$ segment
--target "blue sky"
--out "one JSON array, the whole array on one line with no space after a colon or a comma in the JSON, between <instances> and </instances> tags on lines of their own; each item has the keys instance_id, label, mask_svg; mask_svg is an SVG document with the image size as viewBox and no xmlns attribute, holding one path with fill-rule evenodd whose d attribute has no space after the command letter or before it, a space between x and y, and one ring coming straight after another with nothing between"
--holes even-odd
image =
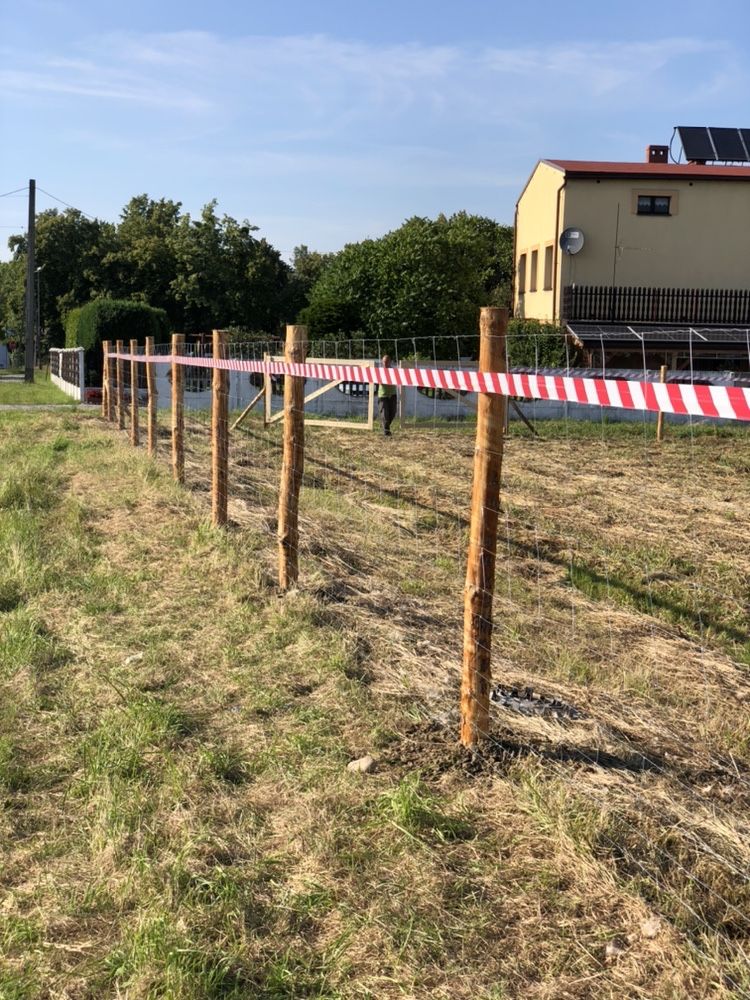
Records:
<instances>
[{"instance_id":1,"label":"blue sky","mask_svg":"<svg viewBox=\"0 0 750 1000\"><path fill-rule=\"evenodd\" d=\"M515 199L539 157L641 160L647 142L668 142L675 123L750 126L750 5L747 0L592 2L452 0L306 0L228 2L0 0L0 195L34 177L42 188L93 215L113 220L134 193L174 198L193 214L214 197L221 212L250 220L287 257L297 243L324 250L389 231L408 217L464 209L512 223ZM24 228L25 208L22 198L0 198L0 254L11 231ZM56 204L40 193L39 209Z\"/></svg>"}]
</instances>

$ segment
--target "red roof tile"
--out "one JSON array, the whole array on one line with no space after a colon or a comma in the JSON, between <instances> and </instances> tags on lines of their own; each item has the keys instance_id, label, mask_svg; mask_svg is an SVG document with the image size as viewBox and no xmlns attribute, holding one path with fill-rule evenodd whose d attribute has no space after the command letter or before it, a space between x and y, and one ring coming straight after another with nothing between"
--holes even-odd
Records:
<instances>
[{"instance_id":1,"label":"red roof tile","mask_svg":"<svg viewBox=\"0 0 750 1000\"><path fill-rule=\"evenodd\" d=\"M563 160L545 159L543 162L562 170L568 175L574 177L592 176L661 178L710 179L727 179L750 180L750 166L733 166L690 164L669 164L620 162Z\"/></svg>"}]
</instances>

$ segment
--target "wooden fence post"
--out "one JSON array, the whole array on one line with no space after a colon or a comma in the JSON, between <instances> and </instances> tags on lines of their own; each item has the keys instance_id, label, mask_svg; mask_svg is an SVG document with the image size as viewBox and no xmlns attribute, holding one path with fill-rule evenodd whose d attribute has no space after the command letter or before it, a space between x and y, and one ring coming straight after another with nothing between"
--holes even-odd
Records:
<instances>
[{"instance_id":1,"label":"wooden fence post","mask_svg":"<svg viewBox=\"0 0 750 1000\"><path fill-rule=\"evenodd\" d=\"M270 375L264 372L263 378L264 380L264 397L263 401L264 429L269 426L272 414L272 380ZM269 363L272 354L266 352L264 355L264 362Z\"/></svg>"},{"instance_id":2,"label":"wooden fence post","mask_svg":"<svg viewBox=\"0 0 750 1000\"><path fill-rule=\"evenodd\" d=\"M115 364L116 376L116 395L117 419L118 429L124 429L125 425L124 400L124 363L121 357L118 357ZM116 351L119 356L124 352L123 341L119 339L116 343Z\"/></svg>"},{"instance_id":3,"label":"wooden fence post","mask_svg":"<svg viewBox=\"0 0 750 1000\"><path fill-rule=\"evenodd\" d=\"M660 410L657 417L657 425L656 434L657 442L661 442L663 438L664 418L664 412ZM668 368L667 364L660 367L660 383L666 383Z\"/></svg>"},{"instance_id":4,"label":"wooden fence post","mask_svg":"<svg viewBox=\"0 0 750 1000\"><path fill-rule=\"evenodd\" d=\"M460 740L465 747L472 747L489 732L489 702L491 679L492 616L503 443L503 430L507 399L501 395L480 393L477 402L477 422L468 560L464 597L464 641L461 692L461 717ZM505 343L508 318L507 309L484 307L480 315L479 371L506 371Z\"/></svg>"},{"instance_id":5,"label":"wooden fence post","mask_svg":"<svg viewBox=\"0 0 750 1000\"><path fill-rule=\"evenodd\" d=\"M148 454L153 457L156 453L157 429L157 393L155 373L155 365L151 363L146 363L147 400L147 432ZM154 337L147 337L145 341L145 356L151 356L154 352Z\"/></svg>"},{"instance_id":6,"label":"wooden fence post","mask_svg":"<svg viewBox=\"0 0 750 1000\"><path fill-rule=\"evenodd\" d=\"M298 547L299 543L298 510L304 463L304 378L284 375L284 411L283 452L279 504L278 527L279 559L279 584L282 590L287 590L298 581ZM286 329L285 359L286 363L304 363L308 347L308 331L306 326L288 325Z\"/></svg>"},{"instance_id":7,"label":"wooden fence post","mask_svg":"<svg viewBox=\"0 0 750 1000\"><path fill-rule=\"evenodd\" d=\"M110 380L109 370L110 366L108 355L110 348L110 341L102 341L103 358L102 371L102 419L109 419L109 402Z\"/></svg>"},{"instance_id":8,"label":"wooden fence post","mask_svg":"<svg viewBox=\"0 0 750 1000\"><path fill-rule=\"evenodd\" d=\"M130 339L131 367L131 445L138 446L140 442L139 423L138 360L134 360L137 353L138 345L135 339Z\"/></svg>"},{"instance_id":9,"label":"wooden fence post","mask_svg":"<svg viewBox=\"0 0 750 1000\"><path fill-rule=\"evenodd\" d=\"M185 476L184 467L184 413L183 409L184 397L184 379L183 366L173 361L171 366L172 382L171 388L172 402L172 462L174 479L179 483L184 483ZM184 334L172 334L172 356L182 355L184 347Z\"/></svg>"},{"instance_id":10,"label":"wooden fence post","mask_svg":"<svg viewBox=\"0 0 750 1000\"><path fill-rule=\"evenodd\" d=\"M110 357L107 367L107 419L111 422L115 422L115 414L116 392L114 382L114 363ZM112 349L112 343L108 341L108 345L110 352Z\"/></svg>"},{"instance_id":11,"label":"wooden fence post","mask_svg":"<svg viewBox=\"0 0 750 1000\"><path fill-rule=\"evenodd\" d=\"M227 521L228 495L228 457L229 447L228 418L229 372L216 366L213 370L212 386L212 524L216 527L226 526ZM213 330L213 360L226 359L226 335L224 331Z\"/></svg>"},{"instance_id":12,"label":"wooden fence post","mask_svg":"<svg viewBox=\"0 0 750 1000\"><path fill-rule=\"evenodd\" d=\"M404 426L404 416L403 412L404 396L404 389L400 384L397 389L397 400L399 430L403 430ZM402 369L402 364L399 360L397 368Z\"/></svg>"}]
</instances>

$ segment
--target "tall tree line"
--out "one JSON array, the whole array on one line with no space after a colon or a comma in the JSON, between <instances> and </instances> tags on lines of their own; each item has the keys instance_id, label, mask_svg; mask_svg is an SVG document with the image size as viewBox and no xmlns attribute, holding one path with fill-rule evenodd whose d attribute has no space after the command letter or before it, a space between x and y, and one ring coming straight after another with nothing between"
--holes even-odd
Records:
<instances>
[{"instance_id":1,"label":"tall tree line","mask_svg":"<svg viewBox=\"0 0 750 1000\"><path fill-rule=\"evenodd\" d=\"M363 336L385 340L434 336L443 339L474 335L479 306L508 301L512 264L512 229L484 217L462 213L433 220L415 217L379 239L350 244L336 254L323 254L298 246L289 265L250 222L217 215L216 201L209 202L196 219L182 211L181 203L142 195L130 199L116 224L90 218L74 209L44 211L37 218L37 261L40 267L40 312L50 345L63 344L65 318L70 309L100 297L142 301L165 310L173 329L188 333L235 325L250 333L276 335L285 322L307 322L316 338ZM0 265L0 328L22 330L26 237L17 234L8 241L13 259Z\"/></svg>"},{"instance_id":2,"label":"tall tree line","mask_svg":"<svg viewBox=\"0 0 750 1000\"><path fill-rule=\"evenodd\" d=\"M197 219L181 211L181 204L167 199L154 200L144 194L134 197L124 209L117 224L89 218L76 209L44 211L37 216L36 255L39 268L39 305L41 318L51 345L61 345L64 339L64 321L70 309L100 297L141 301L166 310L172 329L190 333L218 326L240 325L252 331L273 332L305 302L294 302L292 269L269 242L254 235L258 227L217 214L215 201L206 205ZM17 234L8 240L13 259L0 265L0 326L15 330L22 330L25 281L26 236Z\"/></svg>"}]
</instances>

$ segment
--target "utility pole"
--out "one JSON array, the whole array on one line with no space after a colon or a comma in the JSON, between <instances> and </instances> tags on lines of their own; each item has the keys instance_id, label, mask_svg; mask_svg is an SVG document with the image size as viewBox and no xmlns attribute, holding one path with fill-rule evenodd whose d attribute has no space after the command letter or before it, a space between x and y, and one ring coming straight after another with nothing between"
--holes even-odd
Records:
<instances>
[{"instance_id":1,"label":"utility pole","mask_svg":"<svg viewBox=\"0 0 750 1000\"><path fill-rule=\"evenodd\" d=\"M34 383L34 345L35 323L35 283L36 275L35 252L35 179L29 179L29 196L27 246L27 265L25 315L26 324L25 337L25 382Z\"/></svg>"}]
</instances>

